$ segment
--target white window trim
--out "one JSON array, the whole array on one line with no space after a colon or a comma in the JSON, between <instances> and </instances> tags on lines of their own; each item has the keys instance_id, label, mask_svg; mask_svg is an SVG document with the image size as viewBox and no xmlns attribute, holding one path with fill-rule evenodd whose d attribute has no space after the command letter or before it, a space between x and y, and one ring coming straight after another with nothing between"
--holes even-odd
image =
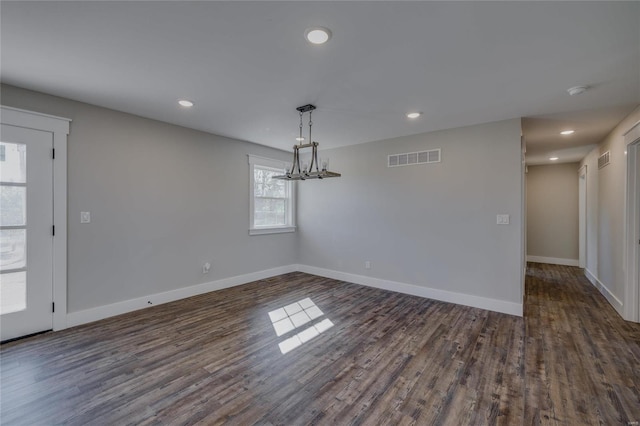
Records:
<instances>
[{"instance_id":1,"label":"white window trim","mask_svg":"<svg viewBox=\"0 0 640 426\"><path fill-rule=\"evenodd\" d=\"M296 232L296 212L295 187L294 182L290 182L290 225L286 226L276 226L254 227L254 165L279 169L285 171L287 166L286 162L252 155L248 155L249 169L249 196L250 200L249 209L249 235L258 235Z\"/></svg>"}]
</instances>

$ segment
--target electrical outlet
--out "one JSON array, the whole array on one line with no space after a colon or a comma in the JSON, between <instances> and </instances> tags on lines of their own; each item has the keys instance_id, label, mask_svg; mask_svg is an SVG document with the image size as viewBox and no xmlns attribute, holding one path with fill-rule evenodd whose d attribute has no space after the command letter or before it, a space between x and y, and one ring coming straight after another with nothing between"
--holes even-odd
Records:
<instances>
[{"instance_id":1,"label":"electrical outlet","mask_svg":"<svg viewBox=\"0 0 640 426\"><path fill-rule=\"evenodd\" d=\"M210 262L207 262L203 264L202 269L202 273L204 274L208 274L210 271L211 266Z\"/></svg>"},{"instance_id":2,"label":"electrical outlet","mask_svg":"<svg viewBox=\"0 0 640 426\"><path fill-rule=\"evenodd\" d=\"M510 222L510 218L509 214L498 214L497 217L497 224L500 225L508 225Z\"/></svg>"},{"instance_id":3,"label":"electrical outlet","mask_svg":"<svg viewBox=\"0 0 640 426\"><path fill-rule=\"evenodd\" d=\"M369 261L365 261L365 269L371 269L371 262Z\"/></svg>"}]
</instances>

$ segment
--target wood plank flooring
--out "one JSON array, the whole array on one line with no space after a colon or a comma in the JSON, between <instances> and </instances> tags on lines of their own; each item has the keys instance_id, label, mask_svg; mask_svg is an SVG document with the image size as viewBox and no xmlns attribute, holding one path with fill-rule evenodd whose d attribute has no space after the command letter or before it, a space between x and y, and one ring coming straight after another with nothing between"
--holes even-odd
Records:
<instances>
[{"instance_id":1,"label":"wood plank flooring","mask_svg":"<svg viewBox=\"0 0 640 426\"><path fill-rule=\"evenodd\" d=\"M549 424L629 424L640 419L640 325L624 322L576 268L529 264L525 319L521 318L374 289L297 272L151 308L56 333L47 333L0 346L0 423L8 425L116 425L257 424L261 425L350 424L374 425ZM323 312L321 316L277 337L269 313L308 298ZM297 337L299 346L283 354L279 344ZM334 325L320 333L309 328L327 319Z\"/></svg>"},{"instance_id":2,"label":"wood plank flooring","mask_svg":"<svg viewBox=\"0 0 640 426\"><path fill-rule=\"evenodd\" d=\"M598 291L586 279L579 268L530 263L527 274L525 307L526 361L526 395L525 414L526 424L538 424L585 425L594 424L617 425L640 425L640 324L624 321Z\"/></svg>"}]
</instances>

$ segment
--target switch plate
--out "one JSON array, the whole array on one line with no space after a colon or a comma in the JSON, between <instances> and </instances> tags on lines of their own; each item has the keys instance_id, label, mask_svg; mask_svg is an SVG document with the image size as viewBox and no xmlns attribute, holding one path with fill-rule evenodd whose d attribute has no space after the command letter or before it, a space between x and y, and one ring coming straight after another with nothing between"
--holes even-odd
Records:
<instances>
[{"instance_id":1,"label":"switch plate","mask_svg":"<svg viewBox=\"0 0 640 426\"><path fill-rule=\"evenodd\" d=\"M500 225L508 225L510 222L510 215L508 214L498 214L497 217L497 224Z\"/></svg>"},{"instance_id":2,"label":"switch plate","mask_svg":"<svg viewBox=\"0 0 640 426\"><path fill-rule=\"evenodd\" d=\"M90 212L81 212L81 218L80 223L90 223L91 219Z\"/></svg>"},{"instance_id":3,"label":"switch plate","mask_svg":"<svg viewBox=\"0 0 640 426\"><path fill-rule=\"evenodd\" d=\"M370 269L371 267L371 262L369 261L365 261L365 269Z\"/></svg>"}]
</instances>

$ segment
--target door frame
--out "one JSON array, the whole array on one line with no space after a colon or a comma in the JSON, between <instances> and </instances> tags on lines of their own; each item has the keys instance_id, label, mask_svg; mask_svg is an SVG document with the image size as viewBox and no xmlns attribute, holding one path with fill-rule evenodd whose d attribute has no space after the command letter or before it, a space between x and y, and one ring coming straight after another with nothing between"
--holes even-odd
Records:
<instances>
[{"instance_id":1,"label":"door frame","mask_svg":"<svg viewBox=\"0 0 640 426\"><path fill-rule=\"evenodd\" d=\"M587 165L585 164L578 170L579 184L579 251L579 268L586 268L587 260L587 231L586 233L587 225L587 196L588 192L587 187Z\"/></svg>"},{"instance_id":2,"label":"door frame","mask_svg":"<svg viewBox=\"0 0 640 426\"><path fill-rule=\"evenodd\" d=\"M637 154L640 149L640 120L624 134L627 162L626 191L624 229L625 242L623 259L625 274L625 302L623 308L625 320L640 322L640 266L638 262L640 254L640 245L637 240L640 236L640 190L637 177L640 172L640 164L637 164Z\"/></svg>"},{"instance_id":3,"label":"door frame","mask_svg":"<svg viewBox=\"0 0 640 426\"><path fill-rule=\"evenodd\" d=\"M55 235L53 239L53 300L55 308L53 315L53 330L60 330L67 327L67 138L69 133L70 119L24 110L0 105L0 122L3 124L48 132L52 133L55 156L53 163L53 218L55 229Z\"/></svg>"},{"instance_id":4,"label":"door frame","mask_svg":"<svg viewBox=\"0 0 640 426\"><path fill-rule=\"evenodd\" d=\"M521 206L521 257L521 297L523 309L524 307L526 292L527 253L527 223L528 219L527 210L527 179L528 167L526 163L526 138L521 133Z\"/></svg>"}]
</instances>

